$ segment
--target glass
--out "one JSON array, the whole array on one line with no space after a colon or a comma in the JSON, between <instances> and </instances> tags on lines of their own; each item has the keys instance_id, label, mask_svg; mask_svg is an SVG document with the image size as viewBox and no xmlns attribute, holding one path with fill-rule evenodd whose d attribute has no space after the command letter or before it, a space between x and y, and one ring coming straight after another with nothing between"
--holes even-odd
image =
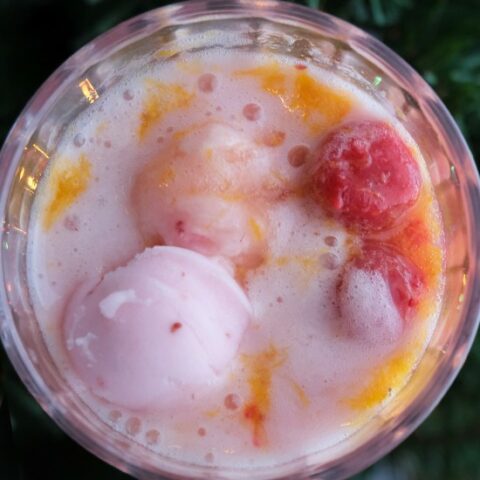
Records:
<instances>
[{"instance_id":1,"label":"glass","mask_svg":"<svg viewBox=\"0 0 480 480\"><path fill-rule=\"evenodd\" d=\"M28 104L13 127L0 153L1 205L3 228L1 243L1 298L0 335L11 362L27 387L44 409L61 428L95 455L137 478L148 479L164 475L188 478L262 479L319 476L324 479L338 479L352 475L380 458L408 436L439 402L457 374L472 343L479 319L479 267L480 249L478 244L480 201L478 176L470 153L456 125L440 100L420 76L385 46L361 30L323 13L290 4L266 0L258 1L195 1L154 10L123 23L86 45L64 63L43 85ZM446 258L445 294L438 326L421 362L406 387L377 415L360 430L340 444L323 451L264 469L219 469L214 466L191 465L155 454L102 423L72 391L51 359L37 325L26 280L26 252L30 215L37 185L58 142L69 123L124 76L150 62L166 62L182 52L218 47L219 32L224 40L221 46L233 51L258 49L292 56L321 66L354 83L379 101L401 120L423 151L439 203L445 230Z\"/></svg>"}]
</instances>

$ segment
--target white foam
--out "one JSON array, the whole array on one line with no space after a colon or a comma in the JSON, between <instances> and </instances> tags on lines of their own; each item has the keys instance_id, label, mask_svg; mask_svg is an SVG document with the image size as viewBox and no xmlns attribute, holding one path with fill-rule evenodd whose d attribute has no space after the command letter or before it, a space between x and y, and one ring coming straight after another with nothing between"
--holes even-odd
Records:
<instances>
[{"instance_id":1,"label":"white foam","mask_svg":"<svg viewBox=\"0 0 480 480\"><path fill-rule=\"evenodd\" d=\"M388 344L400 341L403 330L403 322L394 303L388 285L380 273L375 271L369 272L356 268L349 268L343 278L339 299L340 309L345 330L355 338L359 338L371 344Z\"/></svg>"}]
</instances>

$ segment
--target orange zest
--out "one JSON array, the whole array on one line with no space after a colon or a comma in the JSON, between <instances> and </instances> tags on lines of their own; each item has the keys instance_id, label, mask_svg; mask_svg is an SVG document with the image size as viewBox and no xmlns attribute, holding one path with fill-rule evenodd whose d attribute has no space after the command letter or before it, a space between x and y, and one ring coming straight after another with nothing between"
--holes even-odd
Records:
<instances>
[{"instance_id":1,"label":"orange zest","mask_svg":"<svg viewBox=\"0 0 480 480\"><path fill-rule=\"evenodd\" d=\"M162 120L165 115L175 110L189 107L194 97L194 95L179 85L175 84L171 84L151 79L145 81L146 87L146 96L140 116L140 121L137 132L138 138L142 141L155 124Z\"/></svg>"},{"instance_id":2,"label":"orange zest","mask_svg":"<svg viewBox=\"0 0 480 480\"><path fill-rule=\"evenodd\" d=\"M248 381L250 392L250 396L243 409L243 417L250 425L252 429L252 441L254 446L259 447L265 446L268 442L265 426L265 422L271 405L271 392L272 376L275 370L282 365L286 358L286 352L278 349L272 344L269 348L255 355L250 356L245 355L243 360L249 371Z\"/></svg>"},{"instance_id":3,"label":"orange zest","mask_svg":"<svg viewBox=\"0 0 480 480\"><path fill-rule=\"evenodd\" d=\"M290 69L278 63L273 62L251 69L237 71L235 75L243 77L253 77L258 79L264 91L278 97L286 109L298 115L310 128L311 134L317 134L338 123L350 112L354 101L348 93L331 87L320 82L304 70Z\"/></svg>"},{"instance_id":4,"label":"orange zest","mask_svg":"<svg viewBox=\"0 0 480 480\"><path fill-rule=\"evenodd\" d=\"M349 407L359 411L364 411L375 407L387 399L391 392L400 388L406 383L413 369L415 360L418 356L418 352L409 351L400 353L387 360L385 364L381 365L362 389L356 394L345 401Z\"/></svg>"},{"instance_id":5,"label":"orange zest","mask_svg":"<svg viewBox=\"0 0 480 480\"><path fill-rule=\"evenodd\" d=\"M91 178L91 165L86 156L82 154L76 164L66 166L64 162L57 162L56 166L52 171L49 181L50 181L49 189L52 193L51 198L45 209L43 219L43 226L45 230L49 230L66 209L72 205L80 195L84 193L88 186Z\"/></svg>"}]
</instances>

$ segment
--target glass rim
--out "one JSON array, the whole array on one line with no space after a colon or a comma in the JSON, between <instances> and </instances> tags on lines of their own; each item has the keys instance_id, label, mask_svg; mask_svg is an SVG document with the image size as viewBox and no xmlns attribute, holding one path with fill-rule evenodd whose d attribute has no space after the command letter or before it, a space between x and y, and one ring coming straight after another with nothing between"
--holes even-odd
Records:
<instances>
[{"instance_id":1,"label":"glass rim","mask_svg":"<svg viewBox=\"0 0 480 480\"><path fill-rule=\"evenodd\" d=\"M450 142L443 145L450 159L458 163L456 171L466 209L469 258L480 258L480 243L477 239L480 228L480 220L475 217L475 212L480 212L480 182L473 158L463 137L447 109L431 88L416 71L388 47L362 30L333 16L307 7L274 0L249 1L245 0L191 0L148 11L123 22L92 40L67 59L41 86L23 109L6 138L0 154L0 207L3 218L2 241L0 251L0 300L3 306L0 312L0 334L6 353L24 384L46 412L68 435L93 454L129 474L140 475L144 478L158 478L148 466L142 465L128 453L120 455L116 449L79 431L68 414L51 403L55 394L38 373L23 344L9 308L4 274L3 247L5 232L5 214L13 178L25 144L38 126L38 120L62 96L64 89L84 71L130 42L141 39L167 26L192 23L199 19L256 18L271 20L276 23L291 23L344 41L357 53L396 79L396 84L411 94L432 126L441 138L451 138ZM450 345L425 387L404 410L379 433L352 451L321 465L325 478L335 470L334 479L353 474L366 467L386 454L411 434L439 403L459 372L472 345L480 320L480 268L475 264L475 270L470 272L470 284L466 292L460 321L461 329L454 345ZM272 471L269 466L268 472L261 467L250 472L267 476L257 478L271 478ZM173 476L191 473L188 469L179 473L170 470L162 473ZM409 427L401 431L397 430L405 418L409 418ZM367 449L375 454L362 457L359 452ZM318 473L314 465L307 475ZM178 465L178 461L170 460L164 463ZM273 478L292 478L290 474ZM239 470L226 468L225 473Z\"/></svg>"}]
</instances>

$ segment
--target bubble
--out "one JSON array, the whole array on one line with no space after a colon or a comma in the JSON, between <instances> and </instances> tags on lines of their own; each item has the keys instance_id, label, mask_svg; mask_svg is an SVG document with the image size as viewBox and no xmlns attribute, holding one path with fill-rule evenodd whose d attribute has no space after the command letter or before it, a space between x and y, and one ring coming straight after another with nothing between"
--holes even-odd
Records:
<instances>
[{"instance_id":1,"label":"bubble","mask_svg":"<svg viewBox=\"0 0 480 480\"><path fill-rule=\"evenodd\" d=\"M326 268L330 270L333 270L339 267L339 260L337 256L331 253L326 253L322 255L321 254L320 259L321 265Z\"/></svg>"},{"instance_id":2,"label":"bubble","mask_svg":"<svg viewBox=\"0 0 480 480\"><path fill-rule=\"evenodd\" d=\"M209 452L211 453L207 453L204 458L207 463L213 463L214 461L214 457L213 453Z\"/></svg>"},{"instance_id":3,"label":"bubble","mask_svg":"<svg viewBox=\"0 0 480 480\"><path fill-rule=\"evenodd\" d=\"M201 75L198 79L197 83L199 90L205 93L210 93L214 91L217 86L218 82L218 81L215 75L210 73L206 73Z\"/></svg>"},{"instance_id":4,"label":"bubble","mask_svg":"<svg viewBox=\"0 0 480 480\"><path fill-rule=\"evenodd\" d=\"M137 417L130 417L127 421L125 425L125 429L128 434L133 436L138 434L140 430L141 426L141 422L139 418Z\"/></svg>"},{"instance_id":5,"label":"bubble","mask_svg":"<svg viewBox=\"0 0 480 480\"><path fill-rule=\"evenodd\" d=\"M283 144L285 140L286 136L285 132L278 130L275 130L275 129L265 133L262 138L263 143L265 146L272 147L277 147Z\"/></svg>"},{"instance_id":6,"label":"bubble","mask_svg":"<svg viewBox=\"0 0 480 480\"><path fill-rule=\"evenodd\" d=\"M254 121L258 120L261 116L261 108L258 104L254 103L250 103L245 105L242 111L243 115L246 119L250 121Z\"/></svg>"},{"instance_id":7,"label":"bubble","mask_svg":"<svg viewBox=\"0 0 480 480\"><path fill-rule=\"evenodd\" d=\"M338 245L338 239L334 236L326 236L324 239L325 244L328 246L334 247Z\"/></svg>"},{"instance_id":8,"label":"bubble","mask_svg":"<svg viewBox=\"0 0 480 480\"><path fill-rule=\"evenodd\" d=\"M86 140L85 137L80 133L74 136L73 143L76 147L82 147L85 143Z\"/></svg>"},{"instance_id":9,"label":"bubble","mask_svg":"<svg viewBox=\"0 0 480 480\"><path fill-rule=\"evenodd\" d=\"M297 168L305 164L309 155L310 151L309 147L302 145L298 145L293 147L292 147L288 153L288 161L291 166Z\"/></svg>"},{"instance_id":10,"label":"bubble","mask_svg":"<svg viewBox=\"0 0 480 480\"><path fill-rule=\"evenodd\" d=\"M159 431L155 429L150 429L152 430L147 431L145 435L145 439L148 444L150 445L154 445L158 443L160 435Z\"/></svg>"},{"instance_id":11,"label":"bubble","mask_svg":"<svg viewBox=\"0 0 480 480\"><path fill-rule=\"evenodd\" d=\"M112 422L116 422L122 417L122 413L118 410L111 410L109 414L109 418Z\"/></svg>"},{"instance_id":12,"label":"bubble","mask_svg":"<svg viewBox=\"0 0 480 480\"><path fill-rule=\"evenodd\" d=\"M230 410L235 410L239 408L241 404L241 399L239 395L235 394L230 394L225 397L224 402L225 407Z\"/></svg>"},{"instance_id":13,"label":"bubble","mask_svg":"<svg viewBox=\"0 0 480 480\"><path fill-rule=\"evenodd\" d=\"M134 98L134 94L130 89L126 89L123 93L123 98L128 101L132 100Z\"/></svg>"},{"instance_id":14,"label":"bubble","mask_svg":"<svg viewBox=\"0 0 480 480\"><path fill-rule=\"evenodd\" d=\"M115 445L117 445L118 446L120 450L129 450L131 447L130 443L126 441L122 440L114 440Z\"/></svg>"}]
</instances>

